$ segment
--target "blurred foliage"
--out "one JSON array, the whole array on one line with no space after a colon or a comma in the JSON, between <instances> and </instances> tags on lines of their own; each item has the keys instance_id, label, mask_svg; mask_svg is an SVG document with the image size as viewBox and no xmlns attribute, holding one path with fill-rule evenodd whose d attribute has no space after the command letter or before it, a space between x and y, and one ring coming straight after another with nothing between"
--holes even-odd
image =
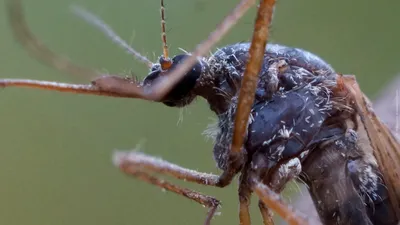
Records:
<instances>
[{"instance_id":1,"label":"blurred foliage","mask_svg":"<svg viewBox=\"0 0 400 225\"><path fill-rule=\"evenodd\" d=\"M142 142L140 150L200 171L219 173L212 158L212 143L205 140L201 133L214 118L203 100L183 110L168 108L162 105L135 100L76 95L24 89L7 89L1 91L0 98L1 149L0 154L0 224L15 225L84 225L173 224L181 225L202 224L206 210L195 203L125 176L112 166L110 157L113 149L132 149ZM390 0L380 3L371 0L333 1L309 0L298 1L283 0L278 2L271 40L277 43L303 48L312 51L328 61L337 71L356 75L366 93L372 97L399 71L400 33L399 1ZM37 0L24 2L27 19L35 34L56 52L66 55L76 63L119 74L133 73L141 77L147 74L146 67L136 62L99 32L71 14L68 7L72 4L78 4L93 12L109 23L123 38L131 42L135 48L154 61L161 54L159 4L158 0L129 1L125 0ZM180 53L179 47L189 51L207 36L238 1L218 0L166 0L168 39L173 55ZM7 21L4 4L0 4L0 73L2 78L25 78L75 82L87 82L87 80L69 76L48 68L27 55L12 37ZM222 215L216 217L213 224L238 224L238 206L237 187L235 182L225 189L207 188L189 184L184 185L216 196L223 201ZM253 8L218 46L250 39L255 10ZM254 224L262 224L255 203L252 209ZM183 113L183 122L178 124L179 118Z\"/></svg>"}]
</instances>

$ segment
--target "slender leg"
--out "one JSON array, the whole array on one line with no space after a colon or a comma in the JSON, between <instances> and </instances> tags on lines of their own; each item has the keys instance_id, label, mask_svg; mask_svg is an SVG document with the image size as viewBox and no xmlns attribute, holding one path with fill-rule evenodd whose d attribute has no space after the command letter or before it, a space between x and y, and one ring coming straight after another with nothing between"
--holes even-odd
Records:
<instances>
[{"instance_id":1,"label":"slender leg","mask_svg":"<svg viewBox=\"0 0 400 225\"><path fill-rule=\"evenodd\" d=\"M253 190L258 196L262 202L279 215L286 221L291 225L301 225L310 224L310 222L294 209L286 204L281 198L280 196L273 191L266 185L263 184L257 180L253 179L252 184Z\"/></svg>"},{"instance_id":2,"label":"slender leg","mask_svg":"<svg viewBox=\"0 0 400 225\"><path fill-rule=\"evenodd\" d=\"M250 177L261 177L265 178L264 182L268 183L268 184L274 192L279 193L282 191L286 183L294 178L298 176L301 171L301 167L300 160L296 158L291 159L284 163L279 166L279 168L273 171L264 171L260 173L260 168L262 168L262 163L258 164L255 158L265 156L262 154L260 155L256 154L253 157L253 161L245 166L240 177L239 192L239 216L241 225L250 225L251 221L249 212L250 198L253 191L251 188L252 182ZM275 225L272 218L273 214L262 200L259 200L259 207L263 220L263 225ZM265 162L262 160L258 162ZM265 172L266 174L262 174Z\"/></svg>"},{"instance_id":3,"label":"slender leg","mask_svg":"<svg viewBox=\"0 0 400 225\"><path fill-rule=\"evenodd\" d=\"M121 170L127 174L137 178L141 180L159 187L190 199L200 204L209 208L206 219L203 225L210 225L211 220L213 217L217 209L221 202L213 197L208 196L193 190L185 188L182 188L178 186L150 175L143 171L138 170L134 170L126 164L121 164L120 166Z\"/></svg>"},{"instance_id":4,"label":"slender leg","mask_svg":"<svg viewBox=\"0 0 400 225\"><path fill-rule=\"evenodd\" d=\"M149 156L139 152L116 152L114 155L114 163L125 173L131 175L144 170L174 177L178 179L192 182L204 185L213 186L218 186L219 176L213 174L203 173L178 166L178 165L171 163L155 157ZM252 190L256 192L260 199L270 208L279 214L284 219L292 225L306 224L305 219L297 215L295 211L281 200L279 195L274 192L265 185L252 178L252 179L249 187L242 184L239 192L242 194L240 210L241 221L243 225L250 225L250 217L248 211L249 200L248 200ZM204 196L195 201L202 203L205 198ZM166 189L178 193L178 191L174 191L173 188ZM188 196L192 196L189 193Z\"/></svg>"},{"instance_id":5,"label":"slender leg","mask_svg":"<svg viewBox=\"0 0 400 225\"><path fill-rule=\"evenodd\" d=\"M248 124L249 117L254 100L254 97L258 80L258 75L261 68L265 49L269 33L269 27L271 23L275 0L261 0L257 15L256 21L254 29L252 42L249 51L249 60L246 66L239 95L239 100L235 118L233 138L229 160L228 168L221 176L221 180L225 183L229 184L236 172L238 165L243 158L241 157L244 138ZM279 195L274 192L265 185L261 183L256 179L251 178L252 189L256 192L262 202L275 211L292 225L302 224L306 224L306 221L295 213L292 209L282 202ZM245 198L250 194L243 188L239 191L240 197L240 215L241 221L249 223L250 219L248 213L248 200ZM262 205L261 211L265 221L272 221L271 217L268 212L263 209L267 209Z\"/></svg>"},{"instance_id":6,"label":"slender leg","mask_svg":"<svg viewBox=\"0 0 400 225\"><path fill-rule=\"evenodd\" d=\"M275 0L262 0L258 10L252 41L249 51L249 59L245 69L242 81L234 124L233 138L230 152L228 158L227 168L220 177L218 186L223 187L229 185L244 164L245 159L244 152L242 147L248 123L249 116L254 99L257 81L259 72L261 69L265 49L269 31L269 26L272 19L273 8L275 4Z\"/></svg>"},{"instance_id":7,"label":"slender leg","mask_svg":"<svg viewBox=\"0 0 400 225\"><path fill-rule=\"evenodd\" d=\"M116 152L113 159L115 165L119 167L123 166L124 172L142 170L147 170L152 172L171 176L178 179L182 180L196 183L209 186L217 186L219 176L217 175L199 172L194 170L187 169L161 159L138 152Z\"/></svg>"},{"instance_id":8,"label":"slender leg","mask_svg":"<svg viewBox=\"0 0 400 225\"><path fill-rule=\"evenodd\" d=\"M231 152L240 152L243 144L244 136L246 130L251 109L254 101L257 82L258 82L258 78L264 57L267 41L269 34L269 27L271 23L274 5L275 5L275 0L261 0L256 19L252 41L249 51L249 58L243 75L242 84L239 95L239 99L237 107L237 111L234 124L235 128L233 137L232 148Z\"/></svg>"},{"instance_id":9,"label":"slender leg","mask_svg":"<svg viewBox=\"0 0 400 225\"><path fill-rule=\"evenodd\" d=\"M301 172L301 161L297 158L293 158L282 164L274 171L267 177L269 178L267 181L269 186L274 192L279 194L284 188L287 183L297 177ZM273 218L272 220L273 213L264 203L262 200L259 200L259 204L258 204L263 220L264 225L274 225Z\"/></svg>"},{"instance_id":10,"label":"slender leg","mask_svg":"<svg viewBox=\"0 0 400 225\"><path fill-rule=\"evenodd\" d=\"M141 95L137 95L137 93L140 93L139 89L142 90L142 87L138 86L133 80L129 81L129 79L116 76L103 76L89 84L76 84L55 82L40 80L18 79L0 79L0 88L11 87L23 87L41 89L53 91L72 93L79 94L83 94L105 96L117 97L122 98L145 98ZM97 83L102 81L102 86L107 88L101 89ZM112 87L118 87L118 91L114 88Z\"/></svg>"},{"instance_id":11,"label":"slender leg","mask_svg":"<svg viewBox=\"0 0 400 225\"><path fill-rule=\"evenodd\" d=\"M262 216L263 222L264 225L274 225L274 222L272 218L273 217L273 213L267 208L263 201L259 200L258 206Z\"/></svg>"},{"instance_id":12,"label":"slender leg","mask_svg":"<svg viewBox=\"0 0 400 225\"><path fill-rule=\"evenodd\" d=\"M227 170L221 175L220 186L224 186L228 185L244 163L243 149L242 149L244 138L248 124L249 115L254 101L257 82L258 82L258 76L261 69L262 63L264 57L265 49L269 33L269 26L271 23L274 5L275 5L275 0L262 0L258 9L255 24L252 41L249 51L249 59L245 69L242 81L234 124L234 128L233 137Z\"/></svg>"},{"instance_id":13,"label":"slender leg","mask_svg":"<svg viewBox=\"0 0 400 225\"><path fill-rule=\"evenodd\" d=\"M244 168L242 176L241 182L241 186L246 187L250 193L254 190L254 181L261 181L262 184L267 184L270 191L273 196L279 196L278 194L283 190L287 182L288 182L299 175L301 171L301 161L297 158L290 159L285 162L282 162L277 168L267 169L264 168L269 168L269 160L268 155L262 152L258 152L252 155L252 160L249 166ZM261 199L259 201L259 207L263 220L263 225L273 225L274 223L272 217L273 215L269 208L274 209L279 208L281 203L279 199L271 198L276 202L271 205ZM291 211L288 205L283 205L287 211ZM283 216L280 212L276 212L281 216ZM269 198L272 196L268 196Z\"/></svg>"},{"instance_id":14,"label":"slender leg","mask_svg":"<svg viewBox=\"0 0 400 225\"><path fill-rule=\"evenodd\" d=\"M239 213L240 225L249 225L251 224L251 220L249 210L250 200L252 192L250 188L249 184L247 181L248 177L246 172L245 172L241 175L240 179L239 190Z\"/></svg>"}]
</instances>

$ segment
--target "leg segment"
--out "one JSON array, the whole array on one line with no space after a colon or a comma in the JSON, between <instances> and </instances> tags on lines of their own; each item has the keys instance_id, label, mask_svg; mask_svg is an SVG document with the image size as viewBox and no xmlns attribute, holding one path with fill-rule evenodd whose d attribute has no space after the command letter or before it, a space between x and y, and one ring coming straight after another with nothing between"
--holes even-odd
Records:
<instances>
[{"instance_id":1,"label":"leg segment","mask_svg":"<svg viewBox=\"0 0 400 225\"><path fill-rule=\"evenodd\" d=\"M260 208L264 220L264 224L274 224L269 221L272 221L271 215L268 210L269 208L275 212L291 225L309 224L309 222L294 209L286 204L276 192L280 192L288 181L299 174L301 170L299 159L295 158L288 161L280 165L270 168L271 161L267 153L260 151L253 154L249 168L247 168L246 173L248 173L248 182L252 191L254 191L258 196L262 204Z\"/></svg>"},{"instance_id":2,"label":"leg segment","mask_svg":"<svg viewBox=\"0 0 400 225\"><path fill-rule=\"evenodd\" d=\"M132 152L115 152L113 159L115 165L121 168L123 167L125 173L129 171L145 170L165 175L168 175L181 180L188 181L204 185L211 186L217 186L219 176L212 174L204 173L189 169L181 167L175 164L165 161L161 159L138 152Z\"/></svg>"},{"instance_id":3,"label":"leg segment","mask_svg":"<svg viewBox=\"0 0 400 225\"><path fill-rule=\"evenodd\" d=\"M235 121L235 128L232 145L232 152L239 153L243 144L243 138L248 125L248 121L252 105L253 105L258 78L264 57L265 49L269 33L269 27L272 19L273 9L276 0L262 0L258 9L252 41L249 51L249 57L242 80L242 86L240 90Z\"/></svg>"},{"instance_id":4,"label":"leg segment","mask_svg":"<svg viewBox=\"0 0 400 225\"><path fill-rule=\"evenodd\" d=\"M249 185L251 185L246 181L248 180L247 173L245 172L241 175L240 179L239 190L239 213L240 225L251 225L251 220L249 210L250 200L252 192Z\"/></svg>"},{"instance_id":5,"label":"leg segment","mask_svg":"<svg viewBox=\"0 0 400 225\"><path fill-rule=\"evenodd\" d=\"M301 215L301 214L291 207L290 207L282 200L280 196L273 191L266 185L263 184L257 180L253 178L252 185L253 191L255 192L263 203L274 211L279 215L286 221L291 225L301 225L310 224L310 222Z\"/></svg>"},{"instance_id":6,"label":"leg segment","mask_svg":"<svg viewBox=\"0 0 400 225\"><path fill-rule=\"evenodd\" d=\"M259 205L264 225L273 225L271 208L290 224L305 224L306 221L300 216L296 215L294 210L289 207L282 201L277 193L280 193L288 182L298 176L301 171L301 164L298 158L291 159L281 164L276 168L268 169L270 161L267 154L260 152L253 154L250 171L249 181L253 189L260 198ZM267 188L267 190L263 190L263 188ZM265 196L266 194L272 196Z\"/></svg>"},{"instance_id":7,"label":"leg segment","mask_svg":"<svg viewBox=\"0 0 400 225\"><path fill-rule=\"evenodd\" d=\"M99 81L104 83L103 86L105 86L105 81L110 88L102 89L97 85L97 81L93 81L92 84L76 84L55 82L39 80L19 79L0 79L0 88L11 87L24 87L40 89L54 91L71 93L80 94L86 94L93 95L106 96L130 98L143 98L143 96L137 95L135 90L141 89L135 83L134 81L128 81L131 79L114 76L105 76L99 78ZM113 89L110 87L118 87L118 90Z\"/></svg>"},{"instance_id":8,"label":"leg segment","mask_svg":"<svg viewBox=\"0 0 400 225\"><path fill-rule=\"evenodd\" d=\"M259 200L258 206L262 216L263 220L263 224L266 225L274 225L274 222L272 218L273 217L273 213L268 209L262 200Z\"/></svg>"},{"instance_id":9,"label":"leg segment","mask_svg":"<svg viewBox=\"0 0 400 225\"><path fill-rule=\"evenodd\" d=\"M275 4L275 0L262 0L258 10L254 29L252 42L249 51L249 59L245 69L242 81L234 124L233 138L231 148L228 159L228 166L221 176L219 186L224 186L229 185L233 178L238 172L238 170L244 163L243 149L242 148L250 114L252 105L253 105L257 82L259 73L261 69L263 59L268 36L269 34L269 27L272 19L273 9Z\"/></svg>"},{"instance_id":10,"label":"leg segment","mask_svg":"<svg viewBox=\"0 0 400 225\"><path fill-rule=\"evenodd\" d=\"M215 186L218 176L199 172L181 167L158 158L153 157L137 152L117 152L114 156L114 162L124 173L135 177L148 183L155 185L182 196L186 197L203 205L209 208L209 210L204 225L209 225L212 218L221 202L214 198L189 189L179 187L166 181L157 178L143 171L147 170L153 172L172 176L176 178L201 184Z\"/></svg>"},{"instance_id":11,"label":"leg segment","mask_svg":"<svg viewBox=\"0 0 400 225\"><path fill-rule=\"evenodd\" d=\"M301 164L299 158L293 158L282 164L269 176L268 175L268 180L263 181L268 183L272 190L279 194L284 188L287 183L297 177L301 172ZM262 200L260 200L258 205L262 216L264 225L275 225L272 218L273 212L269 210Z\"/></svg>"},{"instance_id":12,"label":"leg segment","mask_svg":"<svg viewBox=\"0 0 400 225\"><path fill-rule=\"evenodd\" d=\"M125 173L133 175L145 181L160 186L164 181L148 181L150 178L143 178L143 171L146 170L152 172L171 176L178 179L209 186L218 186L220 176L206 173L203 173L185 168L179 166L163 160L137 152L116 152L114 155L114 163ZM250 224L250 217L248 212L249 198L251 193L251 189L257 193L262 201L270 208L275 211L292 225L302 224L306 224L304 219L296 214L293 209L289 207L282 201L278 195L265 185L254 179L254 176L247 180L250 182L248 187L244 182L239 191L242 195L241 199L240 214L242 224L246 225ZM183 196L188 197L206 206L214 204L211 197L202 196L194 198L193 196L199 196L199 193L189 194L193 191L188 190ZM169 184L162 188L178 193L182 193L185 192L173 188L177 187ZM214 208L211 208L211 214ZM139 170L140 174L136 175Z\"/></svg>"},{"instance_id":13,"label":"leg segment","mask_svg":"<svg viewBox=\"0 0 400 225\"><path fill-rule=\"evenodd\" d=\"M121 170L127 174L137 178L141 180L159 187L185 197L194 201L200 204L209 208L209 213L208 211L206 219L203 225L209 225L217 209L220 204L220 201L210 196L205 195L196 191L191 190L186 188L182 188L178 186L152 176L145 172L140 170L136 170L131 167L127 164L121 164L120 166Z\"/></svg>"}]
</instances>

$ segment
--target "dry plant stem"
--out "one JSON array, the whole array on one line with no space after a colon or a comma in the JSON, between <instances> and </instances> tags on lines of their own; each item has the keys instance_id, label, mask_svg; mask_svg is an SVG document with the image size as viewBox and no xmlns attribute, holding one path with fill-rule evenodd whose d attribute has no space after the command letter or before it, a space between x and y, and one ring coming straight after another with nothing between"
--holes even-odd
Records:
<instances>
[{"instance_id":1,"label":"dry plant stem","mask_svg":"<svg viewBox=\"0 0 400 225\"><path fill-rule=\"evenodd\" d=\"M146 172L138 170L138 168L130 166L128 162L122 162L120 165L120 169L126 174L134 177L153 185L157 186L161 188L175 193L179 195L183 196L209 208L206 219L203 225L210 225L212 219L217 209L221 202L213 197L208 196L193 190L185 188L182 188L178 186L161 179L155 177L151 175Z\"/></svg>"},{"instance_id":2,"label":"dry plant stem","mask_svg":"<svg viewBox=\"0 0 400 225\"><path fill-rule=\"evenodd\" d=\"M254 101L257 82L259 73L261 69L268 37L269 35L269 27L271 23L274 4L275 6L275 0L262 0L257 13L256 21L251 44L249 51L249 59L245 69L241 87L240 89L239 98L235 120L234 126L235 128L233 136L232 148L231 151L236 153L240 152L243 145L243 140L247 127L251 108Z\"/></svg>"},{"instance_id":3,"label":"dry plant stem","mask_svg":"<svg viewBox=\"0 0 400 225\"><path fill-rule=\"evenodd\" d=\"M260 181L253 180L253 190L258 196L262 202L279 215L287 222L291 225L304 225L309 224L311 223L301 216L299 216L300 214L291 207L287 207L289 206L283 202L279 195L274 192L267 186L259 182Z\"/></svg>"}]
</instances>

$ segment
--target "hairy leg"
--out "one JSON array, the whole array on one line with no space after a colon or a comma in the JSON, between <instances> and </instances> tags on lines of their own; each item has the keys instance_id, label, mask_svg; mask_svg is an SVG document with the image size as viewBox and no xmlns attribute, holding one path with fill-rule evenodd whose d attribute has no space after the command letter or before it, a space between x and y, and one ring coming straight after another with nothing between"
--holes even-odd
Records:
<instances>
[{"instance_id":1,"label":"hairy leg","mask_svg":"<svg viewBox=\"0 0 400 225\"><path fill-rule=\"evenodd\" d=\"M249 211L250 202L251 194L252 196L252 191L249 185L248 181L248 177L246 171L246 170L243 171L245 172L241 175L238 193L239 197L239 213L240 225L250 225L251 223L251 219Z\"/></svg>"},{"instance_id":2,"label":"hairy leg","mask_svg":"<svg viewBox=\"0 0 400 225\"><path fill-rule=\"evenodd\" d=\"M312 224L298 212L294 209L286 204L281 198L280 196L270 189L267 185L263 184L257 180L253 178L252 185L253 191L255 192L263 203L279 215L287 222L291 225L299 225Z\"/></svg>"},{"instance_id":3,"label":"hairy leg","mask_svg":"<svg viewBox=\"0 0 400 225\"><path fill-rule=\"evenodd\" d=\"M274 222L272 218L273 216L273 214L264 203L262 200L259 200L258 206L262 216L263 222L264 225L274 225Z\"/></svg>"},{"instance_id":4,"label":"hairy leg","mask_svg":"<svg viewBox=\"0 0 400 225\"><path fill-rule=\"evenodd\" d=\"M208 208L209 208L206 219L203 225L210 225L211 220L215 214L217 209L220 205L220 201L213 197L205 195L196 191L189 189L180 187L166 181L153 176L143 170L142 172L139 168L135 168L129 165L129 162L125 162L119 165L120 169L126 174L132 176L141 180L177 194L192 200Z\"/></svg>"},{"instance_id":5,"label":"hairy leg","mask_svg":"<svg viewBox=\"0 0 400 225\"><path fill-rule=\"evenodd\" d=\"M124 165L125 170L129 169L134 171L139 170L145 170L165 175L171 176L178 179L182 180L196 183L209 186L217 186L219 178L219 176L212 174L199 172L194 170L188 169L161 159L156 157L150 156L140 152L133 151L129 152L118 152L114 153L113 161L116 166L121 167L121 165Z\"/></svg>"},{"instance_id":6,"label":"hairy leg","mask_svg":"<svg viewBox=\"0 0 400 225\"><path fill-rule=\"evenodd\" d=\"M114 163L125 173L130 174L145 171L166 175L182 180L209 186L218 186L220 177L217 175L195 171L177 165L158 158L141 153L132 151L133 152L116 152L114 155ZM249 186L241 186L240 192L243 197L248 197L252 190L256 193L264 204L276 212L284 219L294 225L301 224L306 224L304 218L298 215L299 214L281 200L279 195L277 194L268 187L252 177L248 178ZM247 206L249 205L249 198L241 198L241 221L243 221L245 225L250 219ZM200 202L200 200L194 200Z\"/></svg>"}]
</instances>

